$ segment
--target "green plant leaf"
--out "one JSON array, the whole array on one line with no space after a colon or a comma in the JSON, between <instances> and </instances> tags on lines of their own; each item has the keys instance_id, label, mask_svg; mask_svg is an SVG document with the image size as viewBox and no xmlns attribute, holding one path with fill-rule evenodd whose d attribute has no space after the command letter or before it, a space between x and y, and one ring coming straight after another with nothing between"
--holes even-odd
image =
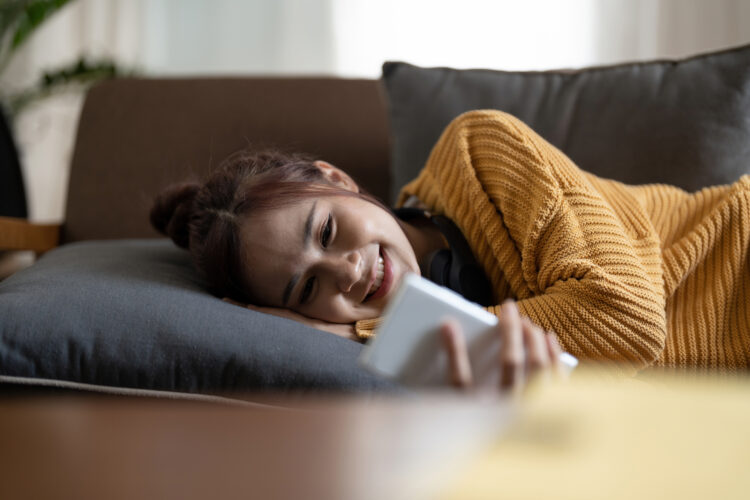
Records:
<instances>
[{"instance_id":1,"label":"green plant leaf","mask_svg":"<svg viewBox=\"0 0 750 500\"><path fill-rule=\"evenodd\" d=\"M9 32L17 23L22 16L23 16L29 0L0 0L0 40L4 40Z\"/></svg>"},{"instance_id":2,"label":"green plant leaf","mask_svg":"<svg viewBox=\"0 0 750 500\"><path fill-rule=\"evenodd\" d=\"M69 0L38 0L34 1L24 2L26 5L24 12L19 21L16 27L11 44L11 51L20 46L30 35L35 29L54 13L71 1Z\"/></svg>"},{"instance_id":3,"label":"green plant leaf","mask_svg":"<svg viewBox=\"0 0 750 500\"><path fill-rule=\"evenodd\" d=\"M133 75L131 71L124 71L117 67L115 63L110 60L88 61L82 58L77 61L65 66L44 73L36 86L21 93L11 96L7 100L7 109L10 116L17 116L21 110L33 102L67 89L76 88L84 89L93 84L105 79Z\"/></svg>"}]
</instances>

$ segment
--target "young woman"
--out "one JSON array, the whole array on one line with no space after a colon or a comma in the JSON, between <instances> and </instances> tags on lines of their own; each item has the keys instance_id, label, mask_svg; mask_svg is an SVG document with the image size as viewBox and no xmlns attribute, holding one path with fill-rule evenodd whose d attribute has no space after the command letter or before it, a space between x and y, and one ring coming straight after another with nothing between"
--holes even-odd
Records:
<instances>
[{"instance_id":1,"label":"young woman","mask_svg":"<svg viewBox=\"0 0 750 500\"><path fill-rule=\"evenodd\" d=\"M420 175L403 189L398 205L415 203L425 211L394 213L364 192L345 172L321 160L267 153L233 155L202 184L185 184L168 189L155 201L151 223L181 246L189 248L196 264L221 295L261 310L293 318L341 335L365 339L373 333L378 317L405 272L422 273L482 303L502 319L499 334L504 336L503 371L520 374L523 365L545 370L552 365L559 347L545 331L555 331L563 348L583 360L611 361L630 374L652 366L708 369L745 370L750 358L750 263L750 175L731 186L712 187L693 194L666 185L628 186L582 172L563 154L514 117L498 111L473 111L456 118L440 137ZM470 377L460 332L448 325L444 334L458 383L469 383ZM500 306L508 298L518 303Z\"/></svg>"}]
</instances>

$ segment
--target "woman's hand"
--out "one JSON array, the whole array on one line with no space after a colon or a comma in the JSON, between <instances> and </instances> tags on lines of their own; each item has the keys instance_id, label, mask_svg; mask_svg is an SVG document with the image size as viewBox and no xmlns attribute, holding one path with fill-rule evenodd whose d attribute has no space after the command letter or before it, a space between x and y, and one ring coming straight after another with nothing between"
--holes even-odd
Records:
<instances>
[{"instance_id":1,"label":"woman's hand","mask_svg":"<svg viewBox=\"0 0 750 500\"><path fill-rule=\"evenodd\" d=\"M514 394L520 392L531 378L560 376L564 374L560 361L561 348L554 333L544 331L526 318L520 318L515 302L507 301L502 305L502 313L497 327L497 331L500 347L498 362L500 366L500 390ZM458 324L448 320L443 326L441 332L449 360L451 383L456 387L464 389L471 388L474 384L465 338Z\"/></svg>"},{"instance_id":2,"label":"woman's hand","mask_svg":"<svg viewBox=\"0 0 750 500\"><path fill-rule=\"evenodd\" d=\"M223 301L242 307L264 313L282 317L294 320L312 327L316 329L321 330L346 338L353 340L357 340L353 324L348 324L332 323L308 317L287 309L271 307L266 307L240 303L229 298L225 297Z\"/></svg>"}]
</instances>

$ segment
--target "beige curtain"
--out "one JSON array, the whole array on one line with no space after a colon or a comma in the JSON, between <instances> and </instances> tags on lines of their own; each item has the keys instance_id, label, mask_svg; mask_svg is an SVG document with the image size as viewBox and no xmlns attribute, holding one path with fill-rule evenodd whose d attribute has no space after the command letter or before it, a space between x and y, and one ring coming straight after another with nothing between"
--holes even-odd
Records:
<instances>
[{"instance_id":1,"label":"beige curtain","mask_svg":"<svg viewBox=\"0 0 750 500\"><path fill-rule=\"evenodd\" d=\"M594 4L596 24L594 39L596 63L605 63L660 58L678 58L744 44L750 43L750 2L745 0L601 0Z\"/></svg>"}]
</instances>

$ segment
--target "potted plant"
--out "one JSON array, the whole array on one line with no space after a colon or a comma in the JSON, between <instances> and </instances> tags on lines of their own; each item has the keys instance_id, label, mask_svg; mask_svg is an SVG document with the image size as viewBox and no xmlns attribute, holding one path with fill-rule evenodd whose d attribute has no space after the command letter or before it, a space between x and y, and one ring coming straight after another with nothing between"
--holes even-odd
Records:
<instances>
[{"instance_id":1,"label":"potted plant","mask_svg":"<svg viewBox=\"0 0 750 500\"><path fill-rule=\"evenodd\" d=\"M82 56L72 63L46 70L32 85L21 88L12 89L0 85L0 217L28 218L29 214L27 204L28 184L24 187L21 165L25 155L18 152L19 138L17 131L20 117L40 103L55 95L72 92L82 94L87 87L100 80L117 76L120 72L111 60L90 61ZM11 61L18 51L46 21L75 0L0 0L0 81L5 76ZM40 133L32 130L26 142L30 147L39 148ZM0 251L0 277L8 274L2 262L8 260L9 255ZM68 172L51 180L59 184L63 184ZM72 131L65 130L70 133L72 143Z\"/></svg>"}]
</instances>

